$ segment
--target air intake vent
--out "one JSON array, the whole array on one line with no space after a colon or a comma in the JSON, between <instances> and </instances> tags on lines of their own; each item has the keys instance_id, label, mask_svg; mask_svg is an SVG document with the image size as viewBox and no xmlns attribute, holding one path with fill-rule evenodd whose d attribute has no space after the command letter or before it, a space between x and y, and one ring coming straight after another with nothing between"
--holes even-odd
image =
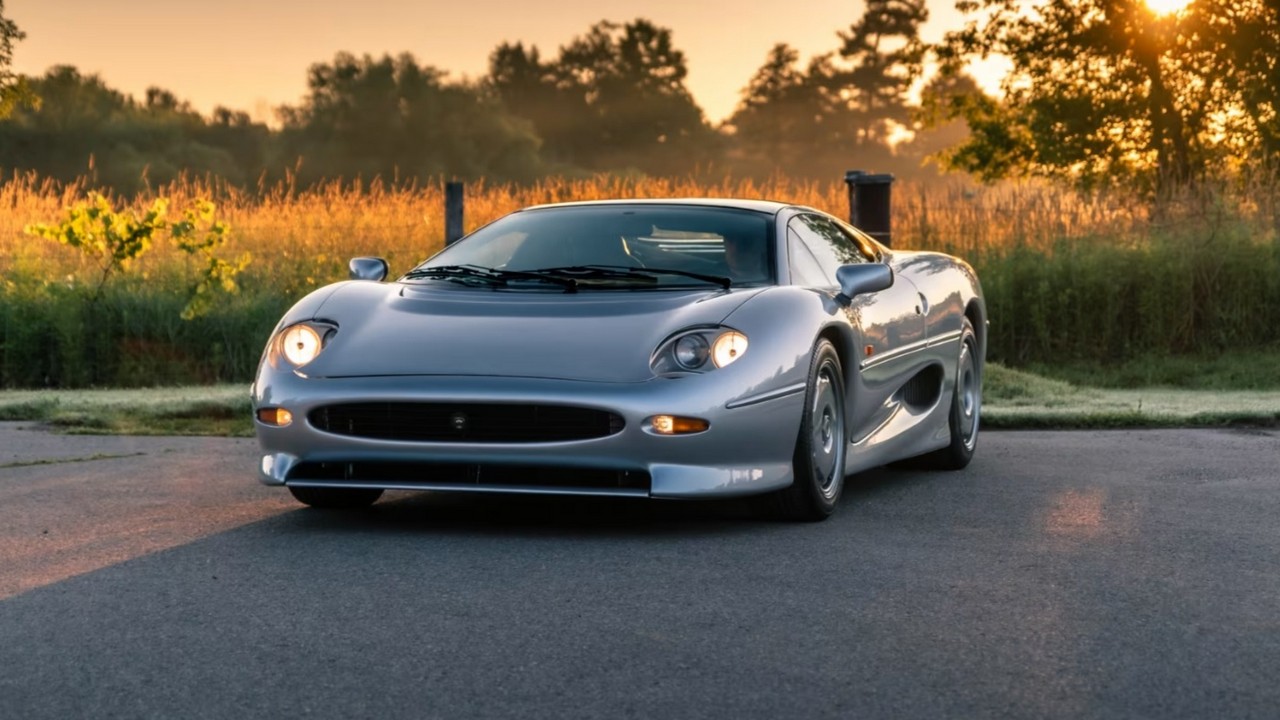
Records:
<instances>
[{"instance_id":1,"label":"air intake vent","mask_svg":"<svg viewBox=\"0 0 1280 720\"><path fill-rule=\"evenodd\" d=\"M902 399L905 404L922 409L933 406L939 399L943 377L942 367L935 365L930 365L915 375L902 388Z\"/></svg>"},{"instance_id":2,"label":"air intake vent","mask_svg":"<svg viewBox=\"0 0 1280 720\"><path fill-rule=\"evenodd\" d=\"M436 442L502 443L537 443L570 441L605 437L620 432L624 426L623 417L603 410L557 405L458 403L368 402L329 405L314 409L307 415L311 424L322 431L348 436L384 440Z\"/></svg>"},{"instance_id":3,"label":"air intake vent","mask_svg":"<svg viewBox=\"0 0 1280 720\"><path fill-rule=\"evenodd\" d=\"M647 495L651 485L650 475L646 471L602 468L524 466L492 463L362 462L303 462L289 471L288 483L313 486L336 485L346 487L362 485L427 490L485 490L519 492L579 492L595 494Z\"/></svg>"}]
</instances>

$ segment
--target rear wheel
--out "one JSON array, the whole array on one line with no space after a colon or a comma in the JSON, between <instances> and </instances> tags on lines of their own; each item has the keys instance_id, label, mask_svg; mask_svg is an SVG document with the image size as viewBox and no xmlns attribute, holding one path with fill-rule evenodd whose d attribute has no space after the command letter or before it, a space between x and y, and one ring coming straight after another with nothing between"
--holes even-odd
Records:
<instances>
[{"instance_id":1,"label":"rear wheel","mask_svg":"<svg viewBox=\"0 0 1280 720\"><path fill-rule=\"evenodd\" d=\"M297 500L311 507L326 509L356 509L370 506L382 496L383 489L349 488L291 487L287 488Z\"/></svg>"},{"instance_id":2,"label":"rear wheel","mask_svg":"<svg viewBox=\"0 0 1280 720\"><path fill-rule=\"evenodd\" d=\"M845 419L845 393L842 368L838 355L829 341L821 339L816 346L812 357L805 397L805 403L793 463L794 483L789 487L764 498L773 514L783 519L799 521L818 521L826 519L834 510L843 489L847 438Z\"/></svg>"},{"instance_id":3,"label":"rear wheel","mask_svg":"<svg viewBox=\"0 0 1280 720\"><path fill-rule=\"evenodd\" d=\"M927 466L935 469L958 470L968 466L974 454L980 427L982 396L982 365L975 333L971 322L966 318L963 323L960 350L957 362L956 386L953 395L949 421L951 440L949 445L922 458Z\"/></svg>"}]
</instances>

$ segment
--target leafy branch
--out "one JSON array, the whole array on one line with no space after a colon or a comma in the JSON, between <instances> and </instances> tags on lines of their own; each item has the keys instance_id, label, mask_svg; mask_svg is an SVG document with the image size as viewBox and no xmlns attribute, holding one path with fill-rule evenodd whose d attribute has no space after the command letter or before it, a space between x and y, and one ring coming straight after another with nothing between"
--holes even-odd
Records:
<instances>
[{"instance_id":1,"label":"leafy branch","mask_svg":"<svg viewBox=\"0 0 1280 720\"><path fill-rule=\"evenodd\" d=\"M100 193L91 193L88 199L68 208L63 219L54 223L32 223L23 228L26 234L55 241L78 250L98 266L99 277L92 297L97 300L109 278L125 272L131 264L149 252L156 240L167 237L179 251L205 262L191 293L191 297L181 314L184 319L191 319L207 312L212 307L213 295L219 290L231 295L238 291L236 277L252 261L248 252L230 262L218 256L217 252L230 235L230 226L216 218L216 205L205 199L197 199L182 211L180 219L169 221L170 201L166 198L156 198L142 213L126 208L117 211L109 198Z\"/></svg>"}]
</instances>

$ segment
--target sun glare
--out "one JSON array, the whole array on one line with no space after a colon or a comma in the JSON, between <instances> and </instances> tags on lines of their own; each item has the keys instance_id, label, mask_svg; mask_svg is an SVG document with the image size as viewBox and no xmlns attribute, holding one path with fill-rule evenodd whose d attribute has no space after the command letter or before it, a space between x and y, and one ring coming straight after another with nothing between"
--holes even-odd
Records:
<instances>
[{"instance_id":1,"label":"sun glare","mask_svg":"<svg viewBox=\"0 0 1280 720\"><path fill-rule=\"evenodd\" d=\"M1145 0L1149 8L1155 13L1161 15L1176 12L1185 8L1193 0Z\"/></svg>"}]
</instances>

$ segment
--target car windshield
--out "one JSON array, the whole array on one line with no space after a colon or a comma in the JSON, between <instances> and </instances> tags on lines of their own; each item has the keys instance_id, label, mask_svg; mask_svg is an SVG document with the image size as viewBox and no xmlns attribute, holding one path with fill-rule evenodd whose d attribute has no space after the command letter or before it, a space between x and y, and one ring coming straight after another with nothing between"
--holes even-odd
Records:
<instances>
[{"instance_id":1,"label":"car windshield","mask_svg":"<svg viewBox=\"0 0 1280 720\"><path fill-rule=\"evenodd\" d=\"M571 282L571 290L647 289L717 285L727 288L773 283L774 272L769 239L771 224L767 215L745 210L667 205L604 205L537 209L511 214L481 229L439 253L406 275L405 279L449 280L477 287L508 287L538 280L532 274ZM503 283L484 281L478 274L491 271ZM554 291L562 284L546 284Z\"/></svg>"}]
</instances>

